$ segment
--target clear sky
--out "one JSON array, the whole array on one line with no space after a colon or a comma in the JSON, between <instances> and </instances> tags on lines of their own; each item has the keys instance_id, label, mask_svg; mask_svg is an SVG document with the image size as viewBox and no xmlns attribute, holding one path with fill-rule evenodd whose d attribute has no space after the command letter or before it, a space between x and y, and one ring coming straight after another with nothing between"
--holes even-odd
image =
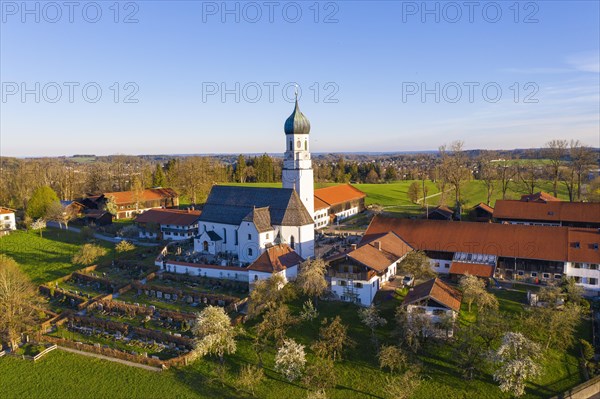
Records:
<instances>
[{"instance_id":1,"label":"clear sky","mask_svg":"<svg viewBox=\"0 0 600 399\"><path fill-rule=\"evenodd\" d=\"M134 1L115 4L115 0L90 2L26 2L1 0L0 71L1 90L0 153L6 156L93 154L153 154L271 152L284 151L283 124L293 107L294 82L301 87L301 109L310 120L313 152L429 150L456 139L464 140L467 148L501 149L539 147L552 138L578 139L588 145L600 146L600 1L405 2L401 1L271 2Z\"/></svg>"}]
</instances>

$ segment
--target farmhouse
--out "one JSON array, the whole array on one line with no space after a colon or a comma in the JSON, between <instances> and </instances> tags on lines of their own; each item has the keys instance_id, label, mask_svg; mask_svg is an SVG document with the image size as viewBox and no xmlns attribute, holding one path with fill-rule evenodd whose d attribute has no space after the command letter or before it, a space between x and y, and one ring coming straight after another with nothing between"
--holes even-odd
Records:
<instances>
[{"instance_id":1,"label":"farmhouse","mask_svg":"<svg viewBox=\"0 0 600 399\"><path fill-rule=\"evenodd\" d=\"M600 203L568 202L548 198L546 195L541 194L538 196L525 196L520 200L496 200L493 216L496 221L503 223L557 226L583 227L592 228L600 228Z\"/></svg>"},{"instance_id":2,"label":"farmhouse","mask_svg":"<svg viewBox=\"0 0 600 399\"><path fill-rule=\"evenodd\" d=\"M154 188L142 190L138 192L134 191L112 192L104 193L98 197L95 201L97 209L104 209L109 199L113 199L116 205L117 209L116 219L130 218L149 209L158 208L178 207L179 203L179 196L173 189L167 188Z\"/></svg>"},{"instance_id":3,"label":"farmhouse","mask_svg":"<svg viewBox=\"0 0 600 399\"><path fill-rule=\"evenodd\" d=\"M596 229L508 224L463 222L455 223L427 220L410 220L376 216L369 226L361 242L367 242L384 233L394 232L413 248L425 251L429 258L433 269L438 273L457 276L468 273L480 276L522 280L534 283L545 281L549 282L559 280L564 276L573 277L586 291L587 295L597 295L600 290L600 251L598 247L600 240L600 231Z\"/></svg>"},{"instance_id":4,"label":"farmhouse","mask_svg":"<svg viewBox=\"0 0 600 399\"><path fill-rule=\"evenodd\" d=\"M366 194L349 184L344 184L315 190L314 197L314 206L315 212L314 214L315 228L319 229L336 222L359 213L365 209L365 202Z\"/></svg>"},{"instance_id":5,"label":"farmhouse","mask_svg":"<svg viewBox=\"0 0 600 399\"><path fill-rule=\"evenodd\" d=\"M180 240L189 239L197 235L198 229L198 222L201 212L196 210L160 209L151 209L136 216L135 221L139 228L139 238L146 238L164 240Z\"/></svg>"},{"instance_id":6,"label":"farmhouse","mask_svg":"<svg viewBox=\"0 0 600 399\"><path fill-rule=\"evenodd\" d=\"M493 216L494 208L482 202L477 205L471 210L471 215L474 220L478 222L492 222Z\"/></svg>"},{"instance_id":7,"label":"farmhouse","mask_svg":"<svg viewBox=\"0 0 600 399\"><path fill-rule=\"evenodd\" d=\"M451 287L436 277L410 289L403 301L402 305L405 306L410 318L419 315L426 317L431 323L434 331L430 331L435 335L452 337L453 333L453 329L443 327L446 322L453 324L460 309L462 298L462 294L457 290Z\"/></svg>"},{"instance_id":8,"label":"farmhouse","mask_svg":"<svg viewBox=\"0 0 600 399\"><path fill-rule=\"evenodd\" d=\"M7 235L12 231L16 230L16 224L15 211L8 208L0 207L0 236Z\"/></svg>"},{"instance_id":9,"label":"farmhouse","mask_svg":"<svg viewBox=\"0 0 600 399\"><path fill-rule=\"evenodd\" d=\"M327 266L327 278L331 291L335 298L344 301L353 302L365 306L369 306L380 287L396 275L398 263L413 249L396 234L391 232L372 235L368 240L363 240L361 244L344 253L338 254L326 259Z\"/></svg>"}]
</instances>

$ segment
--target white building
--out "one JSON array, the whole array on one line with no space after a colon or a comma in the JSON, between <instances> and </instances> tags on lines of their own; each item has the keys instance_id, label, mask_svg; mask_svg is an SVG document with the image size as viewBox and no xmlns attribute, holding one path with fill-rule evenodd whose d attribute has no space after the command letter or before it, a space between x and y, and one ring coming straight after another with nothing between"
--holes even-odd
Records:
<instances>
[{"instance_id":1,"label":"white building","mask_svg":"<svg viewBox=\"0 0 600 399\"><path fill-rule=\"evenodd\" d=\"M327 276L331 291L335 298L344 301L353 302L363 306L370 306L378 290L396 274L398 265L412 248L408 245L394 233L386 233L372 238L347 252L325 259L328 265Z\"/></svg>"},{"instance_id":2,"label":"white building","mask_svg":"<svg viewBox=\"0 0 600 399\"><path fill-rule=\"evenodd\" d=\"M349 184L344 184L340 185L316 189L314 195L314 213L315 229L323 228L333 223L338 222L362 212L365 208L365 202L366 194Z\"/></svg>"},{"instance_id":3,"label":"white building","mask_svg":"<svg viewBox=\"0 0 600 399\"><path fill-rule=\"evenodd\" d=\"M410 289L403 301L403 306L405 306L409 315L409 320L419 315L427 318L431 324L431 330L423 333L439 336L446 336L451 337L453 334L452 328L447 329L443 328L445 323L450 322L452 326L461 307L462 294L457 290L444 283L439 278L434 278Z\"/></svg>"},{"instance_id":4,"label":"white building","mask_svg":"<svg viewBox=\"0 0 600 399\"><path fill-rule=\"evenodd\" d=\"M196 210L158 209L150 209L143 213L136 216L135 221L138 226L140 238L170 240L176 241L190 239L196 236L198 232L198 222L201 212Z\"/></svg>"},{"instance_id":5,"label":"white building","mask_svg":"<svg viewBox=\"0 0 600 399\"><path fill-rule=\"evenodd\" d=\"M269 188L218 186L213 187L203 208L199 221L199 234L194 240L194 252L216 255L222 253L237 256L239 265L247 265L253 262L271 245L287 244L303 258L314 257L314 230L313 213L314 209L313 174L309 146L310 122L300 111L296 100L294 112L285 122L286 147L282 176L283 188Z\"/></svg>"},{"instance_id":6,"label":"white building","mask_svg":"<svg viewBox=\"0 0 600 399\"><path fill-rule=\"evenodd\" d=\"M15 214L14 210L7 208L0 207L0 236L8 234L12 231L16 230L16 221Z\"/></svg>"}]
</instances>

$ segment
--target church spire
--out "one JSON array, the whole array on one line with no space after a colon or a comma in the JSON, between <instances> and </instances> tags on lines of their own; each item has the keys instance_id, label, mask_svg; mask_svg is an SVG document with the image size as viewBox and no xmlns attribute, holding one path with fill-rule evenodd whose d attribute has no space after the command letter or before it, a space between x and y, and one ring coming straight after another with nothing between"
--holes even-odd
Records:
<instances>
[{"instance_id":1,"label":"church spire","mask_svg":"<svg viewBox=\"0 0 600 399\"><path fill-rule=\"evenodd\" d=\"M293 113L289 116L285 122L284 126L284 130L285 134L309 134L310 130L310 123L304 114L300 111L299 106L298 92L298 88L296 86L295 95L295 105Z\"/></svg>"}]
</instances>

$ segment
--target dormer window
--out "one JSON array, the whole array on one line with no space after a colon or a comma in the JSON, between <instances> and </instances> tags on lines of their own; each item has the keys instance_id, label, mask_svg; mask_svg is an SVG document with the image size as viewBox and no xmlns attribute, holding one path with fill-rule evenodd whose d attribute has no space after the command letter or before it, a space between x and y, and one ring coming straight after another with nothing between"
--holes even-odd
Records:
<instances>
[{"instance_id":1,"label":"dormer window","mask_svg":"<svg viewBox=\"0 0 600 399\"><path fill-rule=\"evenodd\" d=\"M574 245L575 248L578 249L580 248L580 242L575 242Z\"/></svg>"},{"instance_id":2,"label":"dormer window","mask_svg":"<svg viewBox=\"0 0 600 399\"><path fill-rule=\"evenodd\" d=\"M594 243L593 245L593 249L596 250L600 249L599 248L599 244L598 243Z\"/></svg>"}]
</instances>

